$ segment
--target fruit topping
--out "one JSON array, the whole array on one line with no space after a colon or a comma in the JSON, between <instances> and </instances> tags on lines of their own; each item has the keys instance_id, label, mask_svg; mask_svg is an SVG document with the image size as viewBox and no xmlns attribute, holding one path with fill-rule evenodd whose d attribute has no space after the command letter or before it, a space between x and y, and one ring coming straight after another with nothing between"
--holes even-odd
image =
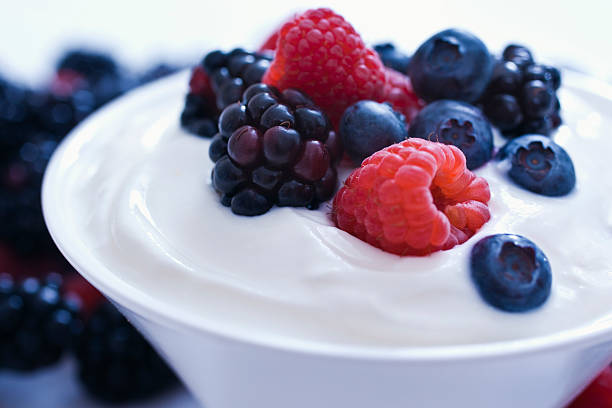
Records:
<instances>
[{"instance_id":1,"label":"fruit topping","mask_svg":"<svg viewBox=\"0 0 612 408\"><path fill-rule=\"evenodd\" d=\"M607 366L593 381L567 408L608 408L612 407L612 367Z\"/></svg>"},{"instance_id":2,"label":"fruit topping","mask_svg":"<svg viewBox=\"0 0 612 408\"><path fill-rule=\"evenodd\" d=\"M348 108L344 113L340 122L339 131L346 152L356 165L360 164L365 158L386 147L406 139L407 135L404 116L393 110L389 104L365 100L356 103Z\"/></svg>"},{"instance_id":3,"label":"fruit topping","mask_svg":"<svg viewBox=\"0 0 612 408\"><path fill-rule=\"evenodd\" d=\"M274 205L316 208L321 201L329 200L335 191L337 175L334 165L342 153L339 139L333 131L325 114L305 95L295 90L287 89L281 93L273 87L259 83L248 87L242 95L241 101L230 105L224 109L219 118L219 133L213 137L209 150L209 156L215 163L211 182L222 197L221 202L230 207L235 214L255 216L266 212Z\"/></svg>"},{"instance_id":4,"label":"fruit topping","mask_svg":"<svg viewBox=\"0 0 612 408\"><path fill-rule=\"evenodd\" d=\"M387 71L376 52L368 48L353 27L339 15L328 9L322 8L310 10L293 18L280 29L275 56L269 69L264 76L262 81L281 90L292 88L305 92L329 117L333 125L337 125L346 108L358 101L363 100L385 101L387 92L392 92L394 98L401 102L403 106L396 106L394 101L389 101L409 119L414 115L412 111L419 108L418 101L412 92L406 76L403 84L393 75L388 75ZM386 85L387 81L394 81L390 87ZM396 93L407 93L401 97Z\"/></svg>"},{"instance_id":5,"label":"fruit topping","mask_svg":"<svg viewBox=\"0 0 612 408\"><path fill-rule=\"evenodd\" d=\"M408 74L408 68L410 61L410 56L400 51L391 43L383 43L373 46L374 49L378 54L382 61L384 65L397 71L404 74Z\"/></svg>"},{"instance_id":6,"label":"fruit topping","mask_svg":"<svg viewBox=\"0 0 612 408\"><path fill-rule=\"evenodd\" d=\"M454 29L448 29L434 35L421 45L414 54L410 62L409 73L414 89L418 96L429 102L440 99L452 99L473 102L479 99L488 84L492 70L492 59L487 48L483 42L471 33Z\"/></svg>"},{"instance_id":7,"label":"fruit topping","mask_svg":"<svg viewBox=\"0 0 612 408\"><path fill-rule=\"evenodd\" d=\"M470 261L472 279L483 299L493 307L509 312L525 312L538 307L544 303L550 295L552 280L551 267L546 256L538 246L526 238L518 235L508 234L496 234L484 238L477 242L472 250Z\"/></svg>"},{"instance_id":8,"label":"fruit topping","mask_svg":"<svg viewBox=\"0 0 612 408\"><path fill-rule=\"evenodd\" d=\"M189 84L190 88L186 98L185 106L181 118L181 123L184 129L191 133L202 136L211 137L217 132L216 124L219 113L230 104L239 101L245 89L252 84L260 82L263 75L270 65L269 58L262 54L247 52L239 47L227 53L217 50L208 53L200 64L193 68Z\"/></svg>"},{"instance_id":9,"label":"fruit topping","mask_svg":"<svg viewBox=\"0 0 612 408\"><path fill-rule=\"evenodd\" d=\"M496 61L491 78L481 102L484 112L495 126L507 137L515 137L528 133L535 133L548 135L561 124L560 111L560 105L556 95L556 91L561 85L561 74L556 68L535 63L531 53L526 47L515 45L509 45L505 49L501 60Z\"/></svg>"},{"instance_id":10,"label":"fruit topping","mask_svg":"<svg viewBox=\"0 0 612 408\"><path fill-rule=\"evenodd\" d=\"M575 171L571 158L563 148L547 137L540 135L525 135L508 142L500 151L496 157L500 160L510 160L508 175L515 183L524 188L535 193L548 196L561 196L566 195L572 191L576 182Z\"/></svg>"},{"instance_id":11,"label":"fruit topping","mask_svg":"<svg viewBox=\"0 0 612 408\"><path fill-rule=\"evenodd\" d=\"M449 249L466 241L491 217L486 203L490 200L489 186L485 179L476 176L466 168L465 155L456 147L417 138L413 138L393 145L377 152L363 161L362 165L351 174L334 198L332 216L334 223L341 229L385 251L400 255L425 255L436 251Z\"/></svg>"},{"instance_id":12,"label":"fruit topping","mask_svg":"<svg viewBox=\"0 0 612 408\"><path fill-rule=\"evenodd\" d=\"M420 138L453 145L459 148L465 154L468 169L475 169L490 160L493 152L493 137L491 125L479 109L465 102L449 100L440 100L427 105L413 120L409 129L408 136L412 138Z\"/></svg>"}]
</instances>

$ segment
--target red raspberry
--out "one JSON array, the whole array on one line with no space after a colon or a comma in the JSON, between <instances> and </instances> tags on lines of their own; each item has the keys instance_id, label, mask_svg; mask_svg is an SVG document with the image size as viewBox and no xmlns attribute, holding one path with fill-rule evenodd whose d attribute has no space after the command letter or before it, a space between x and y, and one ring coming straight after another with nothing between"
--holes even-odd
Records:
<instances>
[{"instance_id":1,"label":"red raspberry","mask_svg":"<svg viewBox=\"0 0 612 408\"><path fill-rule=\"evenodd\" d=\"M411 121L425 104L418 97L414 92L410 80L407 76L392 69L386 68L386 72L387 78L383 94L383 100L378 102L389 102L395 110L404 114L407 123L410 123Z\"/></svg>"},{"instance_id":2,"label":"red raspberry","mask_svg":"<svg viewBox=\"0 0 612 408\"><path fill-rule=\"evenodd\" d=\"M200 96L208 98L214 98L214 94L211 87L210 80L204 69L203 65L198 65L193 68L191 77L189 83L190 93Z\"/></svg>"},{"instance_id":3,"label":"red raspberry","mask_svg":"<svg viewBox=\"0 0 612 408\"><path fill-rule=\"evenodd\" d=\"M491 218L487 204L490 198L489 186L485 179L476 176L466 168L466 159L462 152L454 146L413 138L387 147L364 160L361 167L352 172L334 198L332 217L338 227L363 240L386 251L400 255L425 255L435 251L449 249L464 242Z\"/></svg>"},{"instance_id":4,"label":"red raspberry","mask_svg":"<svg viewBox=\"0 0 612 408\"><path fill-rule=\"evenodd\" d=\"M360 100L367 99L382 101L387 76L383 65L376 52L366 47L360 36L350 24L330 9L321 8L307 11L295 17L281 27L274 60L262 81L283 90L289 88L296 88L307 94L313 101L327 113L332 123L337 124L342 114L347 107Z\"/></svg>"},{"instance_id":5,"label":"red raspberry","mask_svg":"<svg viewBox=\"0 0 612 408\"><path fill-rule=\"evenodd\" d=\"M612 408L612 368L608 365L599 375L567 408Z\"/></svg>"},{"instance_id":6,"label":"red raspberry","mask_svg":"<svg viewBox=\"0 0 612 408\"><path fill-rule=\"evenodd\" d=\"M271 51L275 51L277 42L278 41L279 31L277 30L272 33L260 47L257 52L261 53Z\"/></svg>"}]
</instances>

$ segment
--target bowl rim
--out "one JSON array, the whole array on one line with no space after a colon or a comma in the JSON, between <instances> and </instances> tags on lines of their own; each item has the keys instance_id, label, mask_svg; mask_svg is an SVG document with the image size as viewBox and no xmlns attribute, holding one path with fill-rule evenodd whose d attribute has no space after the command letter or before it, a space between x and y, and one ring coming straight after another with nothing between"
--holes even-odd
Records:
<instances>
[{"instance_id":1,"label":"bowl rim","mask_svg":"<svg viewBox=\"0 0 612 408\"><path fill-rule=\"evenodd\" d=\"M268 336L264 338L250 336L243 331L219 327L203 318L198 319L194 314L182 314L175 308L146 294L113 274L102 262L94 257L88 257L84 243L71 235L63 220L67 217L58 199L60 189L53 186L61 182L62 174L69 169L68 163L75 160L74 153L105 120L112 118L114 114L150 96L163 92L177 92L177 87L184 90L188 81L189 70L185 70L131 91L100 109L81 123L66 136L54 153L45 172L42 189L43 214L49 231L58 248L75 269L106 296L126 308L148 319L179 329L191 329L225 341L229 341L247 346L254 346L297 354L313 356L357 360L411 362L442 362L491 358L506 358L581 344L591 344L612 340L612 319L603 319L588 325L541 336L506 341L452 345L389 347L339 345L282 337ZM574 71L564 70L564 87L588 92L612 103L612 85L602 81Z\"/></svg>"}]
</instances>

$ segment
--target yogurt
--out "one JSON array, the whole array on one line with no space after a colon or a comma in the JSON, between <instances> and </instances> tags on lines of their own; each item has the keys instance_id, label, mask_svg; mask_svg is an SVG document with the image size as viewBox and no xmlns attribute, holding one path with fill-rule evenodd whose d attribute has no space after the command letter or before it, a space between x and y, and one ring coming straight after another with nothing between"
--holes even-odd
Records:
<instances>
[{"instance_id":1,"label":"yogurt","mask_svg":"<svg viewBox=\"0 0 612 408\"><path fill-rule=\"evenodd\" d=\"M296 340L341 346L394 347L476 344L529 338L597 324L612 317L612 178L610 174L612 114L612 101L574 86L581 81L568 74L560 94L565 122L553 137L573 158L578 185L568 197L543 197L522 189L506 178L502 165L494 161L475 171L489 182L492 197L489 206L492 218L476 235L462 245L424 257L400 257L382 251L334 227L328 215L331 206L325 203L316 211L299 208L275 208L259 217L240 217L221 205L209 181L213 164L208 157L209 140L182 132L178 121L186 89L187 72L132 94L92 119L65 144L62 161L67 175L59 187L66 207L66 228L84 244L88 253L121 280L174 311L228 332L259 339ZM470 278L469 257L472 246L482 237L497 233L518 233L532 240L546 253L552 266L553 280L551 296L541 308L522 314L505 313L488 306L479 296ZM496 147L504 142L498 137Z\"/></svg>"}]
</instances>

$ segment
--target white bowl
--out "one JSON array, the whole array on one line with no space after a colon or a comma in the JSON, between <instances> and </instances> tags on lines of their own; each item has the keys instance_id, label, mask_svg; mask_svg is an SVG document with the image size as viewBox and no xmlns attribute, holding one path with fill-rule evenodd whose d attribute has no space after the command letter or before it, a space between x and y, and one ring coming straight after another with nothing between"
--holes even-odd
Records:
<instances>
[{"instance_id":1,"label":"white bowl","mask_svg":"<svg viewBox=\"0 0 612 408\"><path fill-rule=\"evenodd\" d=\"M61 185L78 155L79 146L86 143L99 126L118 119L120 114L143 104L150 97L188 80L186 72L177 77L166 79L133 92L98 112L73 131L56 151L47 169L43 187L43 210L50 232L61 251L77 270L111 300L150 341L165 358L199 400L208 408L387 408L463 406L473 408L533 407L538 408L563 407L612 359L612 320L546 336L513 341L471 345L377 349L255 340L246 335L238 335L211 328L203 319L187 318L169 305L149 296L108 270L101 261L88 255L85 243L68 228L71 212L63 202ZM574 87L610 103L612 96L611 86L576 74L564 79Z\"/></svg>"}]
</instances>

